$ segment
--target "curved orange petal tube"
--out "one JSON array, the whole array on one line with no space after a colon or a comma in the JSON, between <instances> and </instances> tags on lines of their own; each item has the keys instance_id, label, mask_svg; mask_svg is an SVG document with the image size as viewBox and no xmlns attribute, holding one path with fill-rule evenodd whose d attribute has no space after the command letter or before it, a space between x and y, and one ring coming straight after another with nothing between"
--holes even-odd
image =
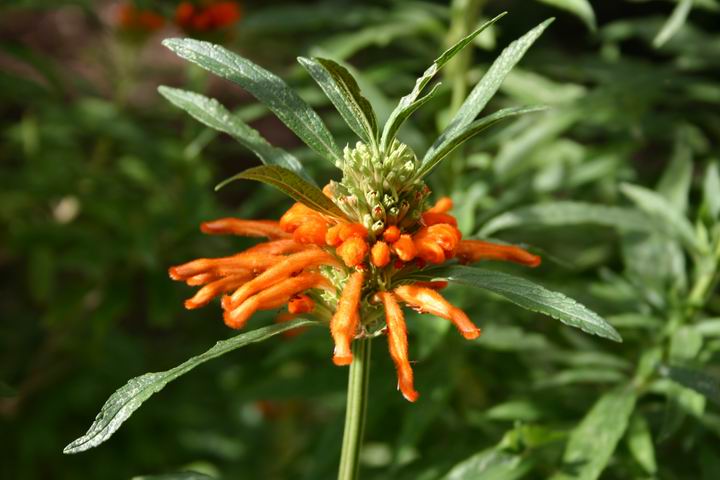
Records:
<instances>
[{"instance_id":1,"label":"curved orange petal tube","mask_svg":"<svg viewBox=\"0 0 720 480\"><path fill-rule=\"evenodd\" d=\"M282 238L289 238L288 234L280 228L279 222L270 220L246 220L234 218L222 218L216 220L202 223L200 228L203 233L210 234L231 234L240 236L259 237L265 237L273 239Z\"/></svg>"},{"instance_id":2,"label":"curved orange petal tube","mask_svg":"<svg viewBox=\"0 0 720 480\"><path fill-rule=\"evenodd\" d=\"M432 289L421 286L413 285L403 285L396 288L394 292L402 301L424 313L430 313L440 317L451 321L466 339L474 339L480 336L481 330L472 323L464 312L458 308L452 305L439 293Z\"/></svg>"},{"instance_id":3,"label":"curved orange petal tube","mask_svg":"<svg viewBox=\"0 0 720 480\"><path fill-rule=\"evenodd\" d=\"M394 296L391 292L378 292L378 295L384 305L386 316L388 342L390 354L396 367L398 379L398 387L405 399L411 402L415 402L419 396L418 392L414 389L413 378L413 372L408 357L408 350L407 331L403 313Z\"/></svg>"},{"instance_id":4,"label":"curved orange petal tube","mask_svg":"<svg viewBox=\"0 0 720 480\"><path fill-rule=\"evenodd\" d=\"M460 261L466 263L472 263L481 260L492 260L509 261L532 267L538 267L541 263L541 258L519 247L507 245L500 245L488 242L477 240L461 240L458 246L456 254Z\"/></svg>"},{"instance_id":5,"label":"curved orange petal tube","mask_svg":"<svg viewBox=\"0 0 720 480\"><path fill-rule=\"evenodd\" d=\"M352 352L350 346L352 340L355 336L357 330L359 319L358 311L364 278L363 272L354 272L349 277L338 301L337 309L330 322L330 330L335 343L335 347L333 357L333 362L337 365L349 365L352 360Z\"/></svg>"}]
</instances>

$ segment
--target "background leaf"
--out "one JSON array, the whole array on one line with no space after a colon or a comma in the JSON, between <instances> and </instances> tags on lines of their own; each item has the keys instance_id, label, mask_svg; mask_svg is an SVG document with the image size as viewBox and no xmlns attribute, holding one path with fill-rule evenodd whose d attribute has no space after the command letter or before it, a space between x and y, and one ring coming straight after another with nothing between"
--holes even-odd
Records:
<instances>
[{"instance_id":1,"label":"background leaf","mask_svg":"<svg viewBox=\"0 0 720 480\"><path fill-rule=\"evenodd\" d=\"M615 449L618 442L625 432L631 415L635 407L636 395L633 389L623 386L607 393L601 397L570 435L563 459L565 466L563 470L552 477L551 480L594 480L600 477Z\"/></svg>"},{"instance_id":2,"label":"background leaf","mask_svg":"<svg viewBox=\"0 0 720 480\"><path fill-rule=\"evenodd\" d=\"M591 4L588 0L537 0L543 3L562 9L574 14L582 20L591 31L596 31L596 23L595 14Z\"/></svg>"},{"instance_id":3,"label":"background leaf","mask_svg":"<svg viewBox=\"0 0 720 480\"><path fill-rule=\"evenodd\" d=\"M215 188L219 189L233 181L243 179L259 181L274 186L292 198L314 210L334 217L347 218L340 208L327 197L323 193L320 189L304 180L292 171L279 166L259 166L248 169L225 180Z\"/></svg>"},{"instance_id":4,"label":"background leaf","mask_svg":"<svg viewBox=\"0 0 720 480\"><path fill-rule=\"evenodd\" d=\"M232 81L240 85L264 104L311 148L323 157L333 162L338 166L342 164L342 157L330 133L318 115L279 77L248 60L218 45L194 39L176 39L164 39L163 44L179 56L217 75Z\"/></svg>"},{"instance_id":5,"label":"background leaf","mask_svg":"<svg viewBox=\"0 0 720 480\"><path fill-rule=\"evenodd\" d=\"M699 393L718 405L720 405L720 378L697 369L684 367L670 366L666 372L667 376L678 383Z\"/></svg>"},{"instance_id":6,"label":"background leaf","mask_svg":"<svg viewBox=\"0 0 720 480\"><path fill-rule=\"evenodd\" d=\"M478 453L474 455L453 467L443 478L443 480L470 480L474 479L493 480L511 480L518 479L525 475L533 464L528 459L523 456L503 451L497 448L492 448Z\"/></svg>"},{"instance_id":7,"label":"background leaf","mask_svg":"<svg viewBox=\"0 0 720 480\"><path fill-rule=\"evenodd\" d=\"M147 400L154 394L160 391L170 382L190 371L199 365L236 349L252 343L260 342L280 333L299 327L310 325L317 322L301 319L259 328L216 343L212 348L202 354L191 358L180 365L167 371L155 373L148 373L132 379L124 386L111 395L104 405L86 434L67 445L62 452L66 454L78 453L96 447L110 438L131 415Z\"/></svg>"},{"instance_id":8,"label":"background leaf","mask_svg":"<svg viewBox=\"0 0 720 480\"><path fill-rule=\"evenodd\" d=\"M657 48L661 47L676 34L679 29L684 25L691 10L693 5L693 0L679 0L676 6L668 19L656 36L653 41L653 45Z\"/></svg>"}]
</instances>

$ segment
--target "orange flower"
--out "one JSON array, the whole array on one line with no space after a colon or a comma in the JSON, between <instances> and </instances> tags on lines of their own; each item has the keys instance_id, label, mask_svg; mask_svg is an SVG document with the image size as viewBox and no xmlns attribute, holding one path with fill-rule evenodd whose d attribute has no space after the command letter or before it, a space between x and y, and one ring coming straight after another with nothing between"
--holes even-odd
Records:
<instances>
[{"instance_id":1,"label":"orange flower","mask_svg":"<svg viewBox=\"0 0 720 480\"><path fill-rule=\"evenodd\" d=\"M388 341L390 354L396 367L398 379L398 387L405 399L411 402L415 402L419 396L413 385L413 372L408 359L408 346L406 325L403 314L393 294L389 292L379 292L378 295L384 306L386 315L386 320L388 331Z\"/></svg>"},{"instance_id":2,"label":"orange flower","mask_svg":"<svg viewBox=\"0 0 720 480\"><path fill-rule=\"evenodd\" d=\"M158 14L150 10L137 9L132 3L124 3L119 8L117 12L117 22L118 26L126 30L133 30L139 32L152 32L163 27L165 22L165 18Z\"/></svg>"},{"instance_id":3,"label":"orange flower","mask_svg":"<svg viewBox=\"0 0 720 480\"><path fill-rule=\"evenodd\" d=\"M331 333L335 343L335 347L333 357L333 362L337 365L349 365L352 360L352 354L350 346L352 339L355 337L359 321L358 311L364 278L363 272L355 272L350 275L344 287L338 303L336 311L330 322Z\"/></svg>"},{"instance_id":4,"label":"orange flower","mask_svg":"<svg viewBox=\"0 0 720 480\"><path fill-rule=\"evenodd\" d=\"M241 17L242 12L239 3L234 1L227 1L205 2L205 5L196 5L187 1L183 1L176 7L175 20L176 24L184 30L198 33L222 29L230 26L237 22Z\"/></svg>"},{"instance_id":5,"label":"orange flower","mask_svg":"<svg viewBox=\"0 0 720 480\"><path fill-rule=\"evenodd\" d=\"M400 286L392 283L393 275L405 269L422 269L425 264L440 264L456 257L462 262L472 262L485 259L514 261L529 266L538 266L540 258L518 247L493 244L477 240L463 240L454 218L449 212L453 201L442 197L434 206L422 214L422 219L405 234L397 225L389 225L377 239L364 225L324 215L300 203L295 203L278 221L225 218L202 224L201 231L210 234L224 234L264 237L268 239L236 255L213 259L199 259L169 269L171 278L202 287L184 304L190 309L201 307L222 294L223 321L231 328L242 328L255 311L275 309L287 304L288 312L277 318L285 322L299 314L312 314L329 321L330 332L335 346L332 359L336 365L349 365L352 361L351 343L359 335L366 335L363 320L365 305L380 301L385 312L389 350L397 371L398 387L407 400L414 401L419 397L413 386L413 372L409 361L406 325L399 301L414 309L450 320L466 339L476 339L481 333L463 311L449 303L438 291L448 285L446 281L422 282ZM315 292L311 297L308 292L320 289L328 293ZM367 257L374 268L365 268ZM326 313L334 309L332 316Z\"/></svg>"},{"instance_id":6,"label":"orange flower","mask_svg":"<svg viewBox=\"0 0 720 480\"><path fill-rule=\"evenodd\" d=\"M394 293L404 302L423 313L430 313L440 317L451 321L466 339L475 339L480 335L481 331L469 319L463 311L453 306L436 291L432 289L413 285L403 285L395 289Z\"/></svg>"},{"instance_id":7,"label":"orange flower","mask_svg":"<svg viewBox=\"0 0 720 480\"><path fill-rule=\"evenodd\" d=\"M408 262L414 259L417 253L416 247L410 235L402 234L397 241L392 244L393 250L398 257L404 262Z\"/></svg>"},{"instance_id":8,"label":"orange flower","mask_svg":"<svg viewBox=\"0 0 720 480\"><path fill-rule=\"evenodd\" d=\"M385 242L381 241L377 241L373 246L371 250L371 260L374 266L381 268L384 267L390 263L390 259L391 253L390 248Z\"/></svg>"},{"instance_id":9,"label":"orange flower","mask_svg":"<svg viewBox=\"0 0 720 480\"><path fill-rule=\"evenodd\" d=\"M344 241L337 249L337 253L343 260L348 267L352 267L360 265L367 255L369 248L367 242L363 239L359 237L351 237Z\"/></svg>"},{"instance_id":10,"label":"orange flower","mask_svg":"<svg viewBox=\"0 0 720 480\"><path fill-rule=\"evenodd\" d=\"M480 260L489 260L510 261L532 267L536 267L540 265L541 261L540 257L532 254L521 248L514 246L495 244L478 240L464 240L459 243L457 251L457 256L460 261L464 263L469 263L476 262Z\"/></svg>"}]
</instances>

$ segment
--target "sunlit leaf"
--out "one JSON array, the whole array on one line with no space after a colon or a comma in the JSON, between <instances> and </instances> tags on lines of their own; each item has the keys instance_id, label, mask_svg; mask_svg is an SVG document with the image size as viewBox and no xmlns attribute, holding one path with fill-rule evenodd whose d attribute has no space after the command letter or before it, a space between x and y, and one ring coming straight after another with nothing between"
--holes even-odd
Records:
<instances>
[{"instance_id":1,"label":"sunlit leaf","mask_svg":"<svg viewBox=\"0 0 720 480\"><path fill-rule=\"evenodd\" d=\"M627 437L627 442L630 452L641 467L649 474L655 474L657 470L657 465L655 455L655 450L651 432L647 422L643 416L636 412L632 417L628 428Z\"/></svg>"},{"instance_id":2,"label":"sunlit leaf","mask_svg":"<svg viewBox=\"0 0 720 480\"><path fill-rule=\"evenodd\" d=\"M627 386L622 386L603 395L592 408L570 435L563 458L563 469L551 478L551 480L594 480L599 478L613 454L618 442L622 437L626 430L637 399L635 391Z\"/></svg>"},{"instance_id":3,"label":"sunlit leaf","mask_svg":"<svg viewBox=\"0 0 720 480\"><path fill-rule=\"evenodd\" d=\"M419 179L426 175L435 167L449 154L463 143L484 130L503 120L524 114L542 111L546 107L538 106L533 107L516 107L506 108L473 122L465 127L457 131L452 137L448 137L445 142L433 150L429 150L423 159L422 165L417 174Z\"/></svg>"},{"instance_id":4,"label":"sunlit leaf","mask_svg":"<svg viewBox=\"0 0 720 480\"><path fill-rule=\"evenodd\" d=\"M703 187L703 202L712 218L716 220L720 218L720 175L718 171L718 165L720 162L712 159L705 173L705 177Z\"/></svg>"},{"instance_id":5,"label":"sunlit leaf","mask_svg":"<svg viewBox=\"0 0 720 480\"><path fill-rule=\"evenodd\" d=\"M613 327L598 315L572 299L558 292L551 291L526 279L501 272L465 266L454 265L450 266L430 268L411 274L412 279L423 279L429 281L446 279L451 282L485 289L497 294L526 309L548 315L567 325L580 329L588 333L612 340L622 342L621 337Z\"/></svg>"},{"instance_id":6,"label":"sunlit leaf","mask_svg":"<svg viewBox=\"0 0 720 480\"><path fill-rule=\"evenodd\" d=\"M203 41L188 38L184 39L173 38L164 40L163 44L179 56L217 75L237 83L263 103L310 147L323 157L339 166L342 162L342 157L330 133L318 115L279 77L248 60L218 45Z\"/></svg>"},{"instance_id":7,"label":"sunlit leaf","mask_svg":"<svg viewBox=\"0 0 720 480\"><path fill-rule=\"evenodd\" d=\"M187 373L199 365L241 347L254 343L260 342L280 333L299 327L314 324L314 321L301 319L293 321L259 328L216 343L212 348L202 354L191 358L180 365L164 372L148 373L132 379L124 386L111 395L104 405L86 434L66 446L63 452L68 454L81 452L97 446L109 439L132 414L147 400L154 394L160 391L170 382Z\"/></svg>"},{"instance_id":8,"label":"sunlit leaf","mask_svg":"<svg viewBox=\"0 0 720 480\"><path fill-rule=\"evenodd\" d=\"M448 474L441 478L444 480L471 480L475 479L492 480L513 480L518 479L525 475L533 465L528 459L516 454L505 452L497 448L492 448L480 452L467 459L453 467Z\"/></svg>"},{"instance_id":9,"label":"sunlit leaf","mask_svg":"<svg viewBox=\"0 0 720 480\"><path fill-rule=\"evenodd\" d=\"M425 103L430 98L429 94L420 98L421 93L427 85L442 67L471 42L478 35L505 15L507 13L502 13L486 23L485 23L470 34L463 38L447 50L435 60L431 66L418 78L412 91L401 99L397 106L393 111L385 125L382 135L381 145L384 151L388 148L400 127L407 117L421 105L417 102Z\"/></svg>"},{"instance_id":10,"label":"sunlit leaf","mask_svg":"<svg viewBox=\"0 0 720 480\"><path fill-rule=\"evenodd\" d=\"M231 182L242 179L259 181L274 186L290 197L316 211L338 218L346 218L341 209L327 197L323 193L319 188L309 183L290 170L282 167L269 165L250 168L223 181L215 189L219 189Z\"/></svg>"},{"instance_id":11,"label":"sunlit leaf","mask_svg":"<svg viewBox=\"0 0 720 480\"><path fill-rule=\"evenodd\" d=\"M157 90L167 99L176 106L184 110L200 122L214 129L228 134L257 155L263 163L270 165L278 165L293 171L301 175L307 180L314 183L311 178L304 170L297 158L281 148L273 146L255 130L230 112L216 100L190 91L162 86Z\"/></svg>"},{"instance_id":12,"label":"sunlit leaf","mask_svg":"<svg viewBox=\"0 0 720 480\"><path fill-rule=\"evenodd\" d=\"M362 94L356 80L345 67L329 59L298 57L298 61L309 73L325 93L351 129L363 140L369 144L376 144L378 133L377 120L371 104Z\"/></svg>"},{"instance_id":13,"label":"sunlit leaf","mask_svg":"<svg viewBox=\"0 0 720 480\"><path fill-rule=\"evenodd\" d=\"M554 19L548 19L508 46L493 63L489 69L468 96L447 127L431 147L425 158L434 157L434 151L441 149L450 139L456 137L461 130L474 121L497 91L505 78L515 65L519 62L530 47L550 24Z\"/></svg>"},{"instance_id":14,"label":"sunlit leaf","mask_svg":"<svg viewBox=\"0 0 720 480\"><path fill-rule=\"evenodd\" d=\"M596 29L596 23L595 14L592 6L588 0L537 0L543 3L565 10L579 17L587 26L590 30L595 31Z\"/></svg>"},{"instance_id":15,"label":"sunlit leaf","mask_svg":"<svg viewBox=\"0 0 720 480\"><path fill-rule=\"evenodd\" d=\"M628 230L641 230L652 231L655 227L642 213L634 209L568 201L545 203L518 208L501 214L488 221L479 232L480 236L487 237L505 229L520 227L554 227L576 225L597 225Z\"/></svg>"},{"instance_id":16,"label":"sunlit leaf","mask_svg":"<svg viewBox=\"0 0 720 480\"><path fill-rule=\"evenodd\" d=\"M693 5L693 0L679 0L679 1L675 8L666 22L653 40L653 46L656 48L660 48L680 30L685 23Z\"/></svg>"}]
</instances>

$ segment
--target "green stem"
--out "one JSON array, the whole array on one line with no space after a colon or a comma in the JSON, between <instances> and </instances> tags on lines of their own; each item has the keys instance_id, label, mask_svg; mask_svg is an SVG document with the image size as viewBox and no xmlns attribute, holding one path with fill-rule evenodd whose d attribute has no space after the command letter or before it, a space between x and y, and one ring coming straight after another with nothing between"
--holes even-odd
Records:
<instances>
[{"instance_id":1,"label":"green stem","mask_svg":"<svg viewBox=\"0 0 720 480\"><path fill-rule=\"evenodd\" d=\"M363 338L354 341L354 355L349 370L346 413L338 480L357 480L359 476L359 460L363 439L367 409L371 346L371 339Z\"/></svg>"}]
</instances>

